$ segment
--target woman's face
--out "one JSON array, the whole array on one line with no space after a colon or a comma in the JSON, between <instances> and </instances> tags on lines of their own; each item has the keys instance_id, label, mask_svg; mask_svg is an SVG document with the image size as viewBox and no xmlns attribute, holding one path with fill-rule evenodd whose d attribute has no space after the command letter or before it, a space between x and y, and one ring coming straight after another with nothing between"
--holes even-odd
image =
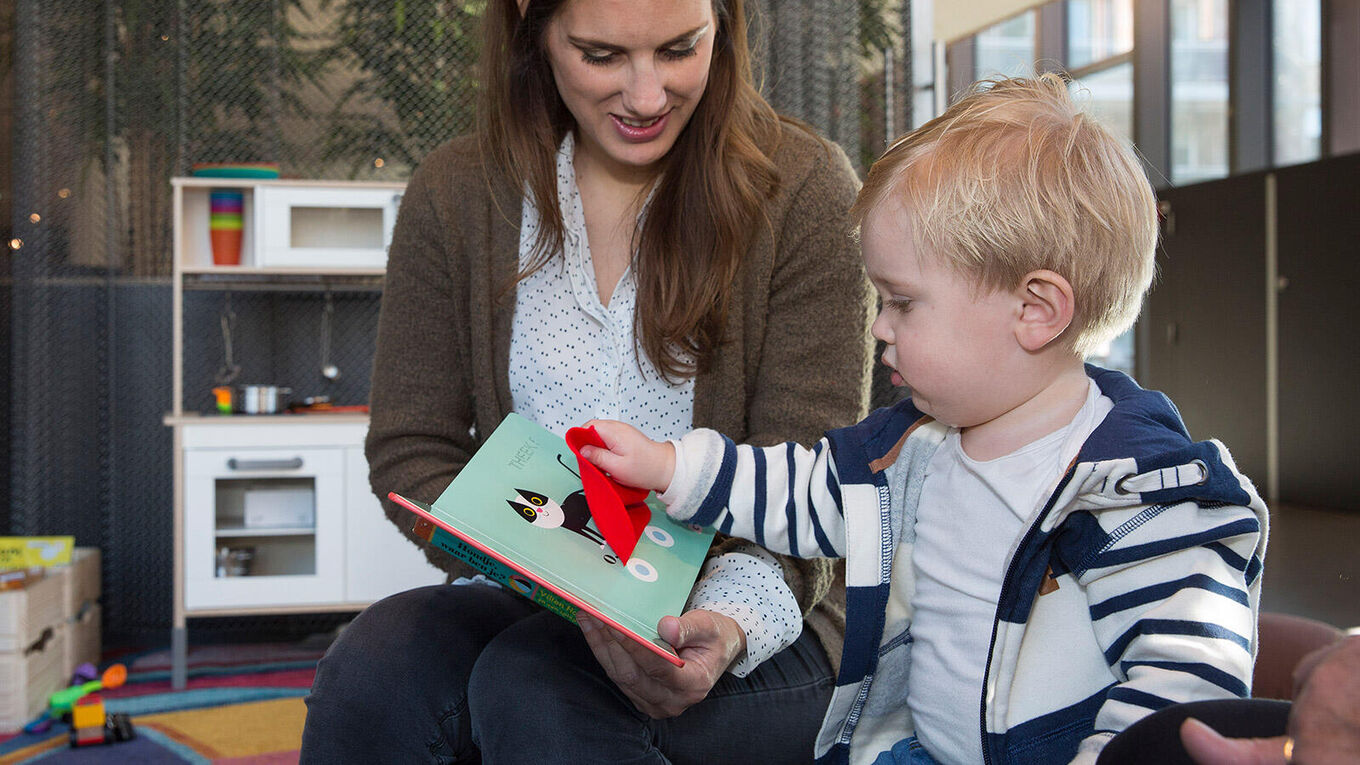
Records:
<instances>
[{"instance_id":1,"label":"woman's face","mask_svg":"<svg viewBox=\"0 0 1360 765\"><path fill-rule=\"evenodd\" d=\"M568 0L545 29L545 45L557 88L578 129L577 160L584 158L624 173L650 169L669 152L701 99L708 80L717 25L710 0Z\"/></svg>"}]
</instances>

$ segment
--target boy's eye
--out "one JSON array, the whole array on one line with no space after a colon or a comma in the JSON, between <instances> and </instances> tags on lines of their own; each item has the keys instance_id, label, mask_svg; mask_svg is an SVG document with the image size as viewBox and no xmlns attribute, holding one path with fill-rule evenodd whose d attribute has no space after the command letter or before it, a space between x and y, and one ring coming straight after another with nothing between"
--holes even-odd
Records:
<instances>
[{"instance_id":1,"label":"boy's eye","mask_svg":"<svg viewBox=\"0 0 1360 765\"><path fill-rule=\"evenodd\" d=\"M887 308L899 313L904 313L908 312L913 301L908 298L890 298L885 303Z\"/></svg>"}]
</instances>

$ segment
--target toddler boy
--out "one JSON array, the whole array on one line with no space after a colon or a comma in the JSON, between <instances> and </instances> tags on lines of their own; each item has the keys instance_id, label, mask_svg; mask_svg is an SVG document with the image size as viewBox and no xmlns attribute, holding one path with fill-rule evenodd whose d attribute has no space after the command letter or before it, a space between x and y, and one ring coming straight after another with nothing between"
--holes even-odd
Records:
<instances>
[{"instance_id":1,"label":"toddler boy","mask_svg":"<svg viewBox=\"0 0 1360 765\"><path fill-rule=\"evenodd\" d=\"M737 445L714 431L698 430L669 443L655 443L624 423L594 422L609 448L582 452L619 481L662 491L670 515L797 556L838 556L847 560L847 626L837 685L815 748L818 760L864 762L1093 762L1108 739L1137 719L1172 702L1248 695L1256 642L1256 617L1268 511L1218 441L1193 442L1170 401L1120 373L1082 364L1085 355L1131 326L1153 275L1157 226L1154 196L1136 159L1120 141L1074 106L1061 77L1045 76L1002 81L973 93L895 145L872 167L855 207L866 267L883 303L872 332L887 345L883 360L912 398L826 436L810 449L792 443L763 449Z\"/></svg>"}]
</instances>

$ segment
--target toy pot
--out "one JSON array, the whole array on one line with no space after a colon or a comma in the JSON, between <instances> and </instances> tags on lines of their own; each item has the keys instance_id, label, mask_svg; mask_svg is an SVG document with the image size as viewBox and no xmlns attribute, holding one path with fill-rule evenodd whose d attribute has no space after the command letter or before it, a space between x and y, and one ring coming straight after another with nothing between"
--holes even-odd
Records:
<instances>
[{"instance_id":1,"label":"toy pot","mask_svg":"<svg viewBox=\"0 0 1360 765\"><path fill-rule=\"evenodd\" d=\"M283 411L283 395L291 393L291 389L272 385L239 385L240 395L237 403L238 411L247 414L275 414Z\"/></svg>"}]
</instances>

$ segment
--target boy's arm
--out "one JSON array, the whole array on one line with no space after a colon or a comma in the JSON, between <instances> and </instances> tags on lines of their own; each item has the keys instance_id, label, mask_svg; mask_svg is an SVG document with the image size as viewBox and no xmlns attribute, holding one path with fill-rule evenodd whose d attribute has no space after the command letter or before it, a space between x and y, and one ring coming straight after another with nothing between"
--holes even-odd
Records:
<instances>
[{"instance_id":1,"label":"boy's arm","mask_svg":"<svg viewBox=\"0 0 1360 765\"><path fill-rule=\"evenodd\" d=\"M1091 762L1112 736L1148 714L1170 704L1197 700L1249 696L1256 645L1257 599L1265 509L1236 506L1202 507L1191 501L1174 505L1131 508L1127 519L1109 534L1115 542L1073 573L1085 591L1095 636L1118 683L1109 690L1096 718L1093 735L1082 743L1076 762Z\"/></svg>"},{"instance_id":2,"label":"boy's arm","mask_svg":"<svg viewBox=\"0 0 1360 765\"><path fill-rule=\"evenodd\" d=\"M845 556L845 532L839 480L826 437L809 449L793 442L762 448L738 444L713 430L700 429L667 443L654 442L626 423L596 420L589 422L604 440L606 448L584 446L580 454L622 483L658 491L672 519L715 528L725 534L750 540L773 551L802 558Z\"/></svg>"},{"instance_id":3,"label":"boy's arm","mask_svg":"<svg viewBox=\"0 0 1360 765\"><path fill-rule=\"evenodd\" d=\"M686 523L714 527L726 535L748 539L775 552L803 558L845 556L845 529L839 482L829 445L825 437L809 449L793 442L762 448L736 444L730 439L712 430L700 429L672 442L675 447L675 470L669 486L663 496L669 516Z\"/></svg>"}]
</instances>

